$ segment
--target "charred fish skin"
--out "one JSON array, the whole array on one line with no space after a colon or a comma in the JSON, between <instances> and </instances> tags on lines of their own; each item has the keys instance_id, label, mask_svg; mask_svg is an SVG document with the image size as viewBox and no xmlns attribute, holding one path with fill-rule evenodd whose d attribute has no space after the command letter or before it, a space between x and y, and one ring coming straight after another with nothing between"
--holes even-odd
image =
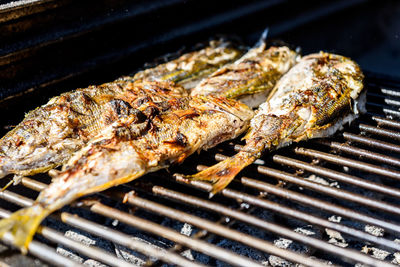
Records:
<instances>
[{"instance_id":1,"label":"charred fish skin","mask_svg":"<svg viewBox=\"0 0 400 267\"><path fill-rule=\"evenodd\" d=\"M28 113L22 122L0 140L0 178L12 173L19 176L32 175L49 170L65 162L69 157L102 129L121 117L131 115L125 113L129 108L144 105L150 101L163 101L168 98L187 95L186 89L169 82L141 82L119 81L77 90L72 92L65 93L57 97L52 98L47 104Z\"/></svg>"},{"instance_id":2,"label":"charred fish skin","mask_svg":"<svg viewBox=\"0 0 400 267\"><path fill-rule=\"evenodd\" d=\"M212 73L220 67L237 59L243 54L242 49L235 47L229 42L217 40L212 40L210 45L198 51L187 53L176 59L149 69L137 73L133 78L134 80L142 79L140 80L161 81L171 81L181 85L186 89L190 90L194 87L204 78Z\"/></svg>"},{"instance_id":3,"label":"charred fish skin","mask_svg":"<svg viewBox=\"0 0 400 267\"><path fill-rule=\"evenodd\" d=\"M363 73L357 64L348 58L338 55L321 52L305 57L286 74L282 77L265 103L260 106L250 124L250 129L245 137L246 145L236 155L192 176L187 176L187 178L210 181L214 184L212 194L224 189L240 171L260 157L264 151L270 151L290 144L290 143L313 138L330 136L343 126L346 122L350 122L357 117L359 112L364 110L361 92L363 88Z\"/></svg>"},{"instance_id":4,"label":"charred fish skin","mask_svg":"<svg viewBox=\"0 0 400 267\"><path fill-rule=\"evenodd\" d=\"M170 88L171 96L186 96L188 92L172 82L179 82L190 88L196 84L203 77L222 65L235 59L241 55L241 50L231 47L224 42L214 41L204 49L186 54L177 59L139 73L134 78L128 77L98 86L90 86L86 88L77 89L52 98L48 103L28 113L22 122L0 139L0 178L10 174L18 176L32 175L50 170L66 161L74 152L78 150L91 138L96 135L99 131L118 117L118 107L126 105L116 96L128 91L131 99L137 94L145 102L146 89L144 85L149 84L149 88L153 87L160 83L159 88ZM162 96L162 92L156 92L149 98ZM163 86L165 82L169 86ZM134 89L135 85L140 88Z\"/></svg>"},{"instance_id":5,"label":"charred fish skin","mask_svg":"<svg viewBox=\"0 0 400 267\"><path fill-rule=\"evenodd\" d=\"M275 46L267 47L266 42L261 42L259 46L251 49L239 59L232 63L224 66L200 82L191 92L192 95L208 95L210 94L219 95L240 100L249 106L256 107L260 104L265 101L270 92L280 78L284 74L298 62L299 54L285 46Z\"/></svg>"},{"instance_id":6,"label":"charred fish skin","mask_svg":"<svg viewBox=\"0 0 400 267\"><path fill-rule=\"evenodd\" d=\"M154 102L146 108L138 107L139 111L146 115L146 119L138 121L135 116L126 116L116 121L111 125L107 127L72 157L59 174L54 177L51 184L41 192L33 206L18 211L6 219L0 220L0 237L9 231L13 238L13 244L25 252L39 224L47 215L78 198L84 195L104 190L110 187L131 181L147 173L161 169L175 163L180 163L191 154L199 150L212 147L219 143L236 137L246 130L254 112L245 105L233 100L213 96L207 97L198 97L174 98L161 102Z\"/></svg>"}]
</instances>

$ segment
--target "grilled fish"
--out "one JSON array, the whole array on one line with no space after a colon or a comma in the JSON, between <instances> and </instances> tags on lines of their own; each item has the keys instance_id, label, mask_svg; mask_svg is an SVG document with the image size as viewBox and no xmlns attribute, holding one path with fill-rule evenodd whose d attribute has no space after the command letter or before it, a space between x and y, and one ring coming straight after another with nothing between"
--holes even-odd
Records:
<instances>
[{"instance_id":1,"label":"grilled fish","mask_svg":"<svg viewBox=\"0 0 400 267\"><path fill-rule=\"evenodd\" d=\"M145 107L138 106L137 111L143 113L147 110L152 110L147 115L145 120L137 120L137 116L127 116L116 121L105 129L82 149L73 156L58 175L54 177L50 186L41 192L33 206L18 211L6 219L0 220L0 237L6 232L10 230L15 245L25 252L27 247L40 223L47 215L78 198L84 195L104 190L110 187L131 181L147 173L165 168L174 163L179 163L196 151L209 148L228 139L234 138L246 130L254 112L245 105L233 100L220 97L200 97L174 98Z\"/></svg>"},{"instance_id":2,"label":"grilled fish","mask_svg":"<svg viewBox=\"0 0 400 267\"><path fill-rule=\"evenodd\" d=\"M134 78L128 77L112 82L68 92L53 98L46 104L28 113L22 122L0 140L0 178L13 173L17 176L32 175L50 170L68 160L72 153L78 150L102 129L113 121L112 119L121 116L120 109L127 105L117 97L127 90L130 100L135 96L139 99L164 99L170 96L186 96L187 92L180 87L167 82L183 83L187 88L195 85L197 78L203 77L207 73L213 72L217 68L241 55L240 50L228 46L224 43L216 41L204 49L186 54L175 60L138 73ZM133 101L130 105L136 105ZM158 90L168 88L164 91ZM157 83L161 83L160 87Z\"/></svg>"},{"instance_id":3,"label":"grilled fish","mask_svg":"<svg viewBox=\"0 0 400 267\"><path fill-rule=\"evenodd\" d=\"M23 175L31 175L49 170L61 164L93 137L102 129L125 114L127 108L150 100L155 101L163 101L169 97L184 96L188 93L185 89L169 82L140 82L120 81L77 90L72 92L65 93L57 97L52 98L47 104L28 113L22 122L0 140L0 177L10 174Z\"/></svg>"},{"instance_id":4,"label":"grilled fish","mask_svg":"<svg viewBox=\"0 0 400 267\"><path fill-rule=\"evenodd\" d=\"M224 96L230 98L238 99L249 106L253 107L257 107L264 102L278 80L297 62L299 55L294 51L285 46L272 46L267 48L265 41L260 41L259 45L251 49L238 60L230 64L224 66L203 80L192 90L191 95L206 95L211 94Z\"/></svg>"},{"instance_id":5,"label":"grilled fish","mask_svg":"<svg viewBox=\"0 0 400 267\"><path fill-rule=\"evenodd\" d=\"M187 178L199 180L205 180L214 183L211 195L225 188L240 171L260 157L264 151L270 151L290 144L290 143L313 138L330 136L346 123L354 119L360 111L364 111L364 94L359 95L363 88L363 75L358 65L349 59L342 56L322 52L318 54L312 54L305 57L280 80L265 103L260 106L255 116L251 121L249 131L245 137L246 144L239 153L209 168Z\"/></svg>"},{"instance_id":6,"label":"grilled fish","mask_svg":"<svg viewBox=\"0 0 400 267\"><path fill-rule=\"evenodd\" d=\"M180 84L186 89L190 90L199 82L204 78L212 73L220 67L237 59L243 54L242 50L232 46L230 43L222 41L214 41L216 40L210 42L209 46L201 50L188 53L183 55L177 59L159 65L154 68L147 69L136 74L133 78L134 80L141 79L155 81L172 81Z\"/></svg>"}]
</instances>

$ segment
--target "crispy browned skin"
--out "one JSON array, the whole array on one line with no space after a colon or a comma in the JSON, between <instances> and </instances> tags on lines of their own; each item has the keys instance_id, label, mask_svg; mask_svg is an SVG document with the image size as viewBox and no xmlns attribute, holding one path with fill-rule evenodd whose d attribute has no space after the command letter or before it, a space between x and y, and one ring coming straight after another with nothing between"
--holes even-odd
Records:
<instances>
[{"instance_id":1,"label":"crispy browned skin","mask_svg":"<svg viewBox=\"0 0 400 267\"><path fill-rule=\"evenodd\" d=\"M179 163L196 151L212 147L219 143L236 137L246 130L254 112L246 106L233 100L209 96L211 97L175 98L138 107L131 112L144 114L139 121L136 115L123 117L107 127L71 158L60 173L54 178L48 188L42 191L33 206L16 212L8 218L0 221L0 238L5 232L10 231L13 237L13 243L25 252L36 230L42 219L55 210L81 196L106 189L112 186L128 182L141 176L146 173L165 168L174 163Z\"/></svg>"},{"instance_id":2,"label":"crispy browned skin","mask_svg":"<svg viewBox=\"0 0 400 267\"><path fill-rule=\"evenodd\" d=\"M178 85L174 86L171 82L181 83L189 89L197 83L201 78L210 73L222 65L235 59L241 55L240 50L228 46L221 42L215 41L210 43L209 47L183 55L179 58L153 68L142 71L133 77L128 77L112 82L68 92L53 98L46 104L28 113L22 122L0 140L0 178L12 173L18 176L31 175L49 170L68 160L72 153L78 150L102 129L124 114L127 104L117 96L128 90L130 99L141 98L144 102L146 97L155 98L174 96L186 96L187 92ZM164 92L156 89L158 83L162 84L158 88L170 88ZM134 107L136 102L129 102Z\"/></svg>"},{"instance_id":3,"label":"crispy browned skin","mask_svg":"<svg viewBox=\"0 0 400 267\"><path fill-rule=\"evenodd\" d=\"M211 193L215 193L226 187L235 176L245 167L253 162L262 155L263 151L269 151L289 144L294 141L296 142L312 138L329 136L336 132L343 124L352 120L358 115L359 108L363 108L363 102L359 106L355 105L362 88L363 75L357 64L349 59L342 56L322 52L318 54L313 54L305 57L280 80L266 102L262 104L251 122L250 130L246 136L246 145L234 156L188 178L211 181L214 185Z\"/></svg>"},{"instance_id":4,"label":"crispy browned skin","mask_svg":"<svg viewBox=\"0 0 400 267\"><path fill-rule=\"evenodd\" d=\"M133 79L142 79L154 81L173 81L183 86L184 88L189 90L196 86L198 82L212 73L220 67L235 60L240 57L243 53L240 49L233 47L230 43L221 41L211 41L209 46L198 51L187 53L176 59L149 69L140 72L135 75Z\"/></svg>"},{"instance_id":5,"label":"crispy browned skin","mask_svg":"<svg viewBox=\"0 0 400 267\"><path fill-rule=\"evenodd\" d=\"M73 92L69 92L53 98L47 104L28 113L22 122L0 140L0 178L11 173L19 175L32 175L36 173L43 172L61 164L71 156L73 152L78 150L102 129L117 119L130 115L126 113L143 102L160 101L170 97L187 95L186 90L168 82L141 82L119 81L77 90Z\"/></svg>"},{"instance_id":6,"label":"crispy browned skin","mask_svg":"<svg viewBox=\"0 0 400 267\"><path fill-rule=\"evenodd\" d=\"M277 82L289 69L295 65L299 57L297 53L285 46L278 47L274 46L270 47L266 47L266 45L263 41L259 46L251 49L239 59L232 63L224 66L203 80L192 90L191 95L206 95L211 94L224 96L229 98L238 99L249 106L256 107L265 101L271 91Z\"/></svg>"}]
</instances>

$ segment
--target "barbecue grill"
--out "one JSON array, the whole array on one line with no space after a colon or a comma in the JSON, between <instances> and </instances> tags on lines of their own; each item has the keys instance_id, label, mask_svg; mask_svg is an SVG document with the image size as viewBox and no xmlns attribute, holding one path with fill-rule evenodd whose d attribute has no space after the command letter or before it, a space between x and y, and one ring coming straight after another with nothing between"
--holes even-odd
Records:
<instances>
[{"instance_id":1,"label":"barbecue grill","mask_svg":"<svg viewBox=\"0 0 400 267\"><path fill-rule=\"evenodd\" d=\"M133 182L79 200L52 215L43 222L25 257L6 245L1 247L0 264L18 266L51 264L55 265L130 266L135 265L158 266L176 265L181 266L258 266L262 265L283 266L301 265L312 266L391 266L400 264L400 155L400 40L400 5L394 1L383 4L370 1L307 1L300 5L294 1L231 1L229 5L207 1L134 1L88 1L79 4L72 1L32 0L0 3L0 58L2 134L19 122L25 112L46 102L49 97L70 89L112 80L123 74L133 73L146 62L151 62L168 52L177 51L172 57L219 33L230 35L234 32L246 45L254 43L267 23L270 27L270 35L302 47L305 54L321 49L347 55L359 62L366 75L367 113L333 137L299 143L266 155L241 172L227 189L209 199L210 184L202 182L189 182L174 173L191 174L234 154L243 144L239 139L224 143L211 150L190 157L182 165L147 175ZM39 193L51 180L44 174L22 178L21 183L0 193L0 217L5 217L22 206L29 206ZM7 184L10 180L2 179L0 186Z\"/></svg>"}]
</instances>

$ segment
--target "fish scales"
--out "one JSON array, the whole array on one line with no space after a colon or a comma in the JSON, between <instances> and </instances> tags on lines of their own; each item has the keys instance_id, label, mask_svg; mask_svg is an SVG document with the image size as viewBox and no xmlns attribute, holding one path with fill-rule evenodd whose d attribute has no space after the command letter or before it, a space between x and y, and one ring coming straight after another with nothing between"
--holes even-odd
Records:
<instances>
[{"instance_id":1,"label":"fish scales","mask_svg":"<svg viewBox=\"0 0 400 267\"><path fill-rule=\"evenodd\" d=\"M22 122L4 136L0 141L0 178L10 174L18 176L32 175L50 170L68 160L72 153L78 150L102 129L117 119L124 108L124 104L117 96L128 90L130 94L123 97L138 98L139 102L146 102L147 98L175 96L187 96L187 91L182 89L179 85L159 86L159 88L170 88L165 93L156 89L156 83L164 83L173 82L185 84L188 90L198 82L194 77L204 77L205 73L212 72L217 68L239 57L242 52L220 41L212 41L209 47L183 55L179 58L153 68L139 72L135 77L128 77L98 86L91 86L65 93L52 99L46 104L28 113ZM124 99L133 105L139 104L131 99ZM176 64L176 68L170 67ZM192 64L192 68L187 67Z\"/></svg>"},{"instance_id":2,"label":"fish scales","mask_svg":"<svg viewBox=\"0 0 400 267\"><path fill-rule=\"evenodd\" d=\"M242 50L233 46L229 42L218 40L214 40L210 42L209 46L201 50L187 53L176 59L149 69L140 72L134 75L134 80L141 79L155 81L172 81L178 83L184 87L184 88L189 90L196 86L198 82L212 73L220 67L237 59L243 54ZM126 78L130 79L132 78L128 77Z\"/></svg>"},{"instance_id":3,"label":"fish scales","mask_svg":"<svg viewBox=\"0 0 400 267\"><path fill-rule=\"evenodd\" d=\"M258 46L251 49L239 59L232 63L225 65L198 84L191 92L192 95L206 95L210 94L219 95L240 100L244 103L252 107L258 107L258 105L265 101L267 97L276 83L281 77L286 72L297 63L299 56L296 52L285 46L274 46L268 47L264 41Z\"/></svg>"},{"instance_id":4,"label":"fish scales","mask_svg":"<svg viewBox=\"0 0 400 267\"><path fill-rule=\"evenodd\" d=\"M180 163L194 152L212 147L223 141L237 137L246 130L254 112L245 105L238 102L221 97L207 96L172 98L162 102L148 102L146 106L136 108L146 116L145 120L137 121L135 116L126 116L116 121L104 129L84 147L76 153L63 167L62 171L54 177L51 184L41 192L33 206L18 211L6 219L0 220L0 237L9 231L13 237L13 244L25 252L27 247L40 223L47 215L78 198L84 195L104 190L112 186L128 182L150 172L165 168L174 163Z\"/></svg>"},{"instance_id":5,"label":"fish scales","mask_svg":"<svg viewBox=\"0 0 400 267\"><path fill-rule=\"evenodd\" d=\"M226 187L235 176L244 168L260 157L264 151L270 151L305 139L330 136L345 124L358 116L359 112L364 110L364 103L360 94L363 88L363 75L358 65L349 59L342 56L322 52L317 54L313 54L302 58L299 63L286 73L277 84L266 101L259 108L250 124L250 129L245 137L246 145L236 155L192 176L185 176L191 179L211 181L213 184L212 195Z\"/></svg>"}]
</instances>

